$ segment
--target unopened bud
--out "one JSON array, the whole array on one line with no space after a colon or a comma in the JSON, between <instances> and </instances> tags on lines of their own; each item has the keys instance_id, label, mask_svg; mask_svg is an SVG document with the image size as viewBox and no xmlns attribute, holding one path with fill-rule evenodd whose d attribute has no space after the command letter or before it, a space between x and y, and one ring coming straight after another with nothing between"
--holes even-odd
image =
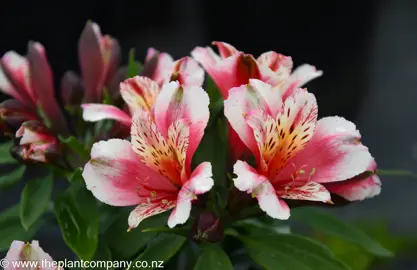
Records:
<instances>
[{"instance_id":1,"label":"unopened bud","mask_svg":"<svg viewBox=\"0 0 417 270\"><path fill-rule=\"evenodd\" d=\"M36 120L37 116L35 112L30 108L16 100L12 99L4 101L0 104L0 117L5 129L15 132L19 128L23 122L30 120Z\"/></svg>"},{"instance_id":2,"label":"unopened bud","mask_svg":"<svg viewBox=\"0 0 417 270\"><path fill-rule=\"evenodd\" d=\"M201 242L208 242L213 243L218 242L222 240L224 236L224 230L219 218L213 214L209 212L204 212L199 215L194 224L191 232L192 234L191 236L194 241L198 243Z\"/></svg>"}]
</instances>

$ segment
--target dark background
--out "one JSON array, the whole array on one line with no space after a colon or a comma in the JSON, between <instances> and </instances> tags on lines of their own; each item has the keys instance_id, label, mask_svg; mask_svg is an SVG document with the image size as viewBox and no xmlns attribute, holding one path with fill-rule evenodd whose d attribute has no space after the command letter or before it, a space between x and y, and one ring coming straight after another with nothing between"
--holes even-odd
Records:
<instances>
[{"instance_id":1,"label":"dark background","mask_svg":"<svg viewBox=\"0 0 417 270\"><path fill-rule=\"evenodd\" d=\"M307 85L308 89L317 95L320 116L339 115L357 123L365 142L376 159L380 168L386 169L393 168L417 171L417 0L347 1L280 1L276 0L236 1L215 0L207 1L188 0L116 1L75 1L4 1L1 5L0 28L0 54L12 49L25 55L27 41L32 40L39 41L45 46L49 60L53 68L57 87L64 71L70 69L78 71L77 42L86 21L90 19L98 23L104 34L110 34L118 39L123 49L123 62L127 63L127 53L130 48L136 48L137 58L142 61L149 46L168 52L176 59L189 54L196 45L205 46L214 40L226 41L239 49L256 56L265 51L272 50L292 56L295 64L310 63L324 71L324 76ZM382 218L388 220L393 233L400 232L417 233L417 180L394 177L383 177L382 194L375 199L351 205L336 212L347 219L365 218ZM60 232L44 231L38 238L51 254L64 254L66 250L60 250L61 243L52 236ZM0 194L0 209L19 201L21 187ZM399 264L396 269L416 269L411 266Z\"/></svg>"}]
</instances>

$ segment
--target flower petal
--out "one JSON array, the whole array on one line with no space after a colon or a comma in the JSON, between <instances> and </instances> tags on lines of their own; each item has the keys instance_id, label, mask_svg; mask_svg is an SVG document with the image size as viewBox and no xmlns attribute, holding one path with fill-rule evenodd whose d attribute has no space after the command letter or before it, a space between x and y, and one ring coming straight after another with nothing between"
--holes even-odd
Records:
<instances>
[{"instance_id":1,"label":"flower petal","mask_svg":"<svg viewBox=\"0 0 417 270\"><path fill-rule=\"evenodd\" d=\"M102 37L100 43L102 56L103 58L104 70L103 79L106 86L110 84L117 71L120 61L121 51L120 46L117 40L108 35ZM99 97L101 94L99 92ZM101 89L98 90L101 91Z\"/></svg>"},{"instance_id":2,"label":"flower petal","mask_svg":"<svg viewBox=\"0 0 417 270\"><path fill-rule=\"evenodd\" d=\"M303 185L299 186L294 186L290 185L282 186L277 190L277 193L280 198L296 200L321 201L325 203L330 202L331 198L329 191L322 185L318 183L314 182L308 182Z\"/></svg>"},{"instance_id":3,"label":"flower petal","mask_svg":"<svg viewBox=\"0 0 417 270\"><path fill-rule=\"evenodd\" d=\"M17 262L21 260L21 252L25 245L25 243L21 241L16 240L14 241L13 241L7 253L5 258L6 258L9 263L10 261L9 267L3 268L6 270L12 270L19 269L14 267L13 268L12 262Z\"/></svg>"},{"instance_id":4,"label":"flower petal","mask_svg":"<svg viewBox=\"0 0 417 270\"><path fill-rule=\"evenodd\" d=\"M94 196L101 201L110 205L119 206L125 206L139 204L150 199L152 192L167 193L172 193L176 194L177 190L169 181L142 163L132 149L132 145L128 141L117 139L112 139L107 141L102 141L94 144L91 153L91 159L84 167L83 175L88 189L91 190Z\"/></svg>"},{"instance_id":5,"label":"flower petal","mask_svg":"<svg viewBox=\"0 0 417 270\"><path fill-rule=\"evenodd\" d=\"M284 101L288 96L290 96L295 89L304 85L310 81L318 77L322 76L323 72L321 70L317 70L314 66L308 64L304 64L296 68L290 76L285 82L283 86L282 87L281 94Z\"/></svg>"},{"instance_id":6,"label":"flower petal","mask_svg":"<svg viewBox=\"0 0 417 270\"><path fill-rule=\"evenodd\" d=\"M29 42L28 49L28 59L30 68L31 86L37 98L38 105L40 105L45 113L46 117L50 120L54 131L61 134L65 134L69 132L66 120L55 98L55 93L53 83L53 75L47 59L44 47L39 42Z\"/></svg>"},{"instance_id":7,"label":"flower petal","mask_svg":"<svg viewBox=\"0 0 417 270\"><path fill-rule=\"evenodd\" d=\"M199 165L193 172L191 176L189 181L184 184L178 195L177 204L175 208L172 212L168 220L168 226L171 228L175 227L178 224L184 224L188 220L190 213L192 205L192 200L196 199L196 195L203 194L207 192L213 187L214 183L211 164L208 162L204 162Z\"/></svg>"},{"instance_id":8,"label":"flower petal","mask_svg":"<svg viewBox=\"0 0 417 270\"><path fill-rule=\"evenodd\" d=\"M101 44L100 44L102 37L101 31L99 25L93 22L88 21L85 26L79 40L78 49L79 60L85 89L85 93L84 102L95 102L99 101L98 93L103 87L104 81L103 75L105 71L104 61L101 50Z\"/></svg>"},{"instance_id":9,"label":"flower petal","mask_svg":"<svg viewBox=\"0 0 417 270\"><path fill-rule=\"evenodd\" d=\"M167 178L175 185L179 187L181 186L181 176L183 169L183 165L179 163L180 159L176 158L177 152L176 146L171 144L171 140L166 140L160 132L147 111L142 109L138 109L133 118L131 130L131 134L133 149L137 154L141 161L150 168ZM180 130L183 132L188 133L188 126L186 131L181 126ZM182 140L187 140L188 134L179 137L187 137Z\"/></svg>"},{"instance_id":10,"label":"flower petal","mask_svg":"<svg viewBox=\"0 0 417 270\"><path fill-rule=\"evenodd\" d=\"M158 128L162 135L167 138L169 126L173 123L180 119L184 119L189 122L189 144L187 152L186 163L187 172L190 173L191 161L195 151L197 148L204 134L204 130L207 125L209 117L209 98L206 92L201 87L195 86L182 86L180 87L178 82L171 82L163 86L160 93L157 98L154 110L155 121Z\"/></svg>"},{"instance_id":11,"label":"flower petal","mask_svg":"<svg viewBox=\"0 0 417 270\"><path fill-rule=\"evenodd\" d=\"M95 104L89 103L91 104L82 104L83 114L83 119L86 121L94 122L106 119L112 119L120 122L127 126L131 126L132 122L131 117L123 111L116 107L111 105L99 104Z\"/></svg>"},{"instance_id":12,"label":"flower petal","mask_svg":"<svg viewBox=\"0 0 417 270\"><path fill-rule=\"evenodd\" d=\"M8 51L1 59L1 64L2 70L9 82L10 86L5 87L5 91L7 91L11 94L13 93L12 88L13 88L16 95L21 98L19 100L27 105L32 107L36 107L36 102L37 98L30 84L30 77L29 64L26 58L13 51Z\"/></svg>"},{"instance_id":13,"label":"flower petal","mask_svg":"<svg viewBox=\"0 0 417 270\"><path fill-rule=\"evenodd\" d=\"M373 163L370 167L367 172L363 173L348 180L336 182L326 183L325 186L331 193L334 193L350 201L362 200L376 196L380 194L381 190L381 182L378 176L374 171L376 168L376 163Z\"/></svg>"},{"instance_id":14,"label":"flower petal","mask_svg":"<svg viewBox=\"0 0 417 270\"><path fill-rule=\"evenodd\" d=\"M172 57L167 53L162 53L158 51L153 48L149 48L147 54L145 61L144 70L142 75L148 77L154 81L160 86L169 81L170 73L171 73L174 61Z\"/></svg>"},{"instance_id":15,"label":"flower petal","mask_svg":"<svg viewBox=\"0 0 417 270\"><path fill-rule=\"evenodd\" d=\"M327 183L349 179L366 171L370 165L375 161L366 147L360 143L360 134L353 123L341 117L326 117L318 121L313 136L304 150L298 153L281 172L278 178L283 179L290 179L295 170L301 169L309 173L304 177L310 177L312 181L320 183Z\"/></svg>"},{"instance_id":16,"label":"flower petal","mask_svg":"<svg viewBox=\"0 0 417 270\"><path fill-rule=\"evenodd\" d=\"M273 183L277 182L276 176L280 174L282 168L286 165L288 161L302 151L313 135L314 130L317 120L318 109L316 100L314 95L303 89L298 88L290 97L285 100L282 111L277 115L277 119L279 139L279 144L275 147L279 148L275 153L275 155L269 167L269 173L270 179L274 179Z\"/></svg>"},{"instance_id":17,"label":"flower petal","mask_svg":"<svg viewBox=\"0 0 417 270\"><path fill-rule=\"evenodd\" d=\"M134 111L140 108L145 108L150 114L153 107L157 96L159 92L159 87L156 82L146 77L139 76L135 76L124 81L120 85L120 91L123 98L126 103L129 107L131 113L134 114Z\"/></svg>"},{"instance_id":18,"label":"flower petal","mask_svg":"<svg viewBox=\"0 0 417 270\"><path fill-rule=\"evenodd\" d=\"M8 79L6 75L0 65L0 90L4 93L25 104L28 105L28 100L24 100L26 99L22 96L20 94L13 86ZM32 104L31 100L29 100L30 105L32 105Z\"/></svg>"},{"instance_id":19,"label":"flower petal","mask_svg":"<svg viewBox=\"0 0 417 270\"><path fill-rule=\"evenodd\" d=\"M171 76L171 80L177 80L180 84L185 85L191 85L202 86L204 79L204 71L194 59L190 57L184 57L174 62L173 67L172 75Z\"/></svg>"},{"instance_id":20,"label":"flower petal","mask_svg":"<svg viewBox=\"0 0 417 270\"><path fill-rule=\"evenodd\" d=\"M256 109L263 109L267 107L264 101L256 91L251 87L244 85L243 86L237 87L230 89L229 96L224 102L224 113L229 123L233 129L237 134L242 141L250 150L255 156L257 161L259 159L259 152L255 138L252 130L246 121L244 116L249 112Z\"/></svg>"},{"instance_id":21,"label":"flower petal","mask_svg":"<svg viewBox=\"0 0 417 270\"><path fill-rule=\"evenodd\" d=\"M236 48L229 44L224 42L214 41L212 44L216 46L218 48L220 55L223 59L240 53Z\"/></svg>"},{"instance_id":22,"label":"flower petal","mask_svg":"<svg viewBox=\"0 0 417 270\"><path fill-rule=\"evenodd\" d=\"M137 206L130 214L128 219L129 229L129 230L137 227L143 220L147 218L167 211L176 206L175 201L172 201L164 200L164 204L162 201L147 203L143 203Z\"/></svg>"},{"instance_id":23,"label":"flower petal","mask_svg":"<svg viewBox=\"0 0 417 270\"><path fill-rule=\"evenodd\" d=\"M245 162L238 160L234 166L234 172L238 177L234 181L235 186L241 191L245 191L248 193L252 193L252 196L257 198L260 208L270 216L274 218L279 219L285 220L289 218L290 214L289 208L287 204L283 201L279 199L272 185L267 178L263 176L258 174L254 169Z\"/></svg>"},{"instance_id":24,"label":"flower petal","mask_svg":"<svg viewBox=\"0 0 417 270\"><path fill-rule=\"evenodd\" d=\"M280 54L273 51L269 51L262 54L257 58L257 62L261 65L267 67L277 74L283 78L286 78L290 76L292 70L293 64L292 59L291 57Z\"/></svg>"}]
</instances>

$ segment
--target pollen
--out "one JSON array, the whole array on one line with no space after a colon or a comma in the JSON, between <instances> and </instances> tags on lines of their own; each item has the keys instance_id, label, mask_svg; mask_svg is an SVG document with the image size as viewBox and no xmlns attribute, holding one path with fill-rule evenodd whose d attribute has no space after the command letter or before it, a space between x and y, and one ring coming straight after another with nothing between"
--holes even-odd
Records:
<instances>
[{"instance_id":1,"label":"pollen","mask_svg":"<svg viewBox=\"0 0 417 270\"><path fill-rule=\"evenodd\" d=\"M155 197L157 195L156 191L152 191L151 193L151 197Z\"/></svg>"}]
</instances>

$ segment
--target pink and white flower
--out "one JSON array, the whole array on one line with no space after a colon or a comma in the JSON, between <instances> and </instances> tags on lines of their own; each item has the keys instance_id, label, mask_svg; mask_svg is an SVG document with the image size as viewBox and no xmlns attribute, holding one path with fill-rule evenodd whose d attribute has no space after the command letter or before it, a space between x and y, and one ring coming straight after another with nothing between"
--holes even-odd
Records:
<instances>
[{"instance_id":1,"label":"pink and white flower","mask_svg":"<svg viewBox=\"0 0 417 270\"><path fill-rule=\"evenodd\" d=\"M159 53L152 49L148 50L148 63L144 65L151 65L150 61L154 61L152 58L156 59L155 70L149 74L150 77L138 76L128 79L120 83L120 93L128 108L130 115L124 111L114 106L101 104L88 103L82 105L83 111L83 117L85 121L95 122L106 119L113 119L129 127L131 124L131 116L137 109L141 108L145 109L149 112L151 112L157 96L160 91L160 87L161 83L167 83L171 81L177 81L182 85L189 86L201 86L204 79L204 71L193 58L187 57L182 58L174 62L170 62L170 56L165 53Z\"/></svg>"},{"instance_id":2,"label":"pink and white flower","mask_svg":"<svg viewBox=\"0 0 417 270\"><path fill-rule=\"evenodd\" d=\"M231 45L224 42L213 42L213 45L217 46L220 54L219 56L209 47L196 47L191 54L204 68L216 83L225 99L227 98L231 88L240 86L249 83L249 79L256 79L261 80L274 86L280 85L280 88L286 89L291 85L294 87L299 87L311 80L322 75L322 71L317 70L314 66L305 64L292 71L293 65L292 58L272 51L263 53L256 60L252 55L243 53Z\"/></svg>"},{"instance_id":3,"label":"pink and white flower","mask_svg":"<svg viewBox=\"0 0 417 270\"><path fill-rule=\"evenodd\" d=\"M44 251L39 245L38 241L35 240L30 243L25 243L21 241L13 241L7 254L5 259L7 260L8 264L4 269L7 270L17 270L21 269L40 270L48 270L63 269L60 267L52 267L55 265L54 261L50 255ZM20 267L15 267L18 262L20 262L22 266ZM22 264L25 264L25 268Z\"/></svg>"},{"instance_id":4,"label":"pink and white flower","mask_svg":"<svg viewBox=\"0 0 417 270\"><path fill-rule=\"evenodd\" d=\"M233 183L239 190L250 193L257 198L260 208L272 217L280 219L287 219L290 214L289 208L283 199L317 201L331 204L331 193L337 194L348 200L360 200L380 194L380 179L372 172L368 178L354 178L370 170L375 171L376 163L366 147L360 143L361 136L354 124L340 117L326 117L317 121L317 115L318 109L315 97L305 89L294 88L289 92L282 92L268 84L256 79L250 79L249 84L231 89L228 98L224 103L225 115L240 138L253 154L256 160L256 168L252 167L243 161L239 160L234 164L234 172L237 176Z\"/></svg>"},{"instance_id":5,"label":"pink and white flower","mask_svg":"<svg viewBox=\"0 0 417 270\"><path fill-rule=\"evenodd\" d=\"M322 71L317 70L314 66L305 64L292 71L293 63L290 57L271 51L263 53L256 59L251 55L240 51L231 45L223 42L213 42L213 45L217 46L220 54L220 56L215 53L210 47L196 47L191 54L204 68L216 83L224 99L228 97L230 88L248 84L250 79L257 79L277 87L280 92L290 92L294 89L303 85L309 81L322 75ZM237 134L229 127L229 144L233 146L231 150L235 160L241 157L248 151Z\"/></svg>"},{"instance_id":6,"label":"pink and white flower","mask_svg":"<svg viewBox=\"0 0 417 270\"><path fill-rule=\"evenodd\" d=\"M39 42L29 42L27 54L26 58L13 51L9 51L1 58L0 77L0 90L6 94L11 96L27 108L27 114L32 114L37 113L37 108L39 104L45 113L46 117L51 121L53 131L64 134L69 130L63 114L55 98L53 83L53 75L47 59L44 47Z\"/></svg>"},{"instance_id":7,"label":"pink and white flower","mask_svg":"<svg viewBox=\"0 0 417 270\"><path fill-rule=\"evenodd\" d=\"M131 213L128 221L130 228L136 228L143 219L173 209L168 221L169 228L186 222L190 214L192 202L197 196L210 190L213 184L211 164L207 162L202 163L192 171L191 162L193 155L203 136L209 117L209 98L202 88L197 86L182 86L177 82L171 82L164 85L155 100L155 104L151 111L143 104L144 100L132 100L132 104L139 104L134 113L131 129L131 142L118 139L112 139L94 144L91 153L91 159L84 168L83 174L87 187L94 195L99 200L110 205L119 206L139 205Z\"/></svg>"}]
</instances>

